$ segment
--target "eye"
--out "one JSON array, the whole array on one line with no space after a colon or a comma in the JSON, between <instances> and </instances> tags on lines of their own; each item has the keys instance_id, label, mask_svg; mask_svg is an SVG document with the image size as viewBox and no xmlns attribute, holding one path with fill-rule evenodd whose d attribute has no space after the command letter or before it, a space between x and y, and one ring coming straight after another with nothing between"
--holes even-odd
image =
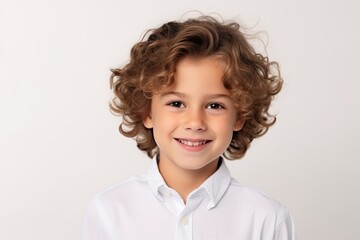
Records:
<instances>
[{"instance_id":1,"label":"eye","mask_svg":"<svg viewBox=\"0 0 360 240\"><path fill-rule=\"evenodd\" d=\"M184 104L182 102L178 101L173 101L171 102L170 102L166 105L176 108L183 108L184 106Z\"/></svg>"},{"instance_id":2,"label":"eye","mask_svg":"<svg viewBox=\"0 0 360 240\"><path fill-rule=\"evenodd\" d=\"M216 109L216 110L220 109L224 109L224 106L218 103L212 103L208 104L206 108L209 109Z\"/></svg>"}]
</instances>

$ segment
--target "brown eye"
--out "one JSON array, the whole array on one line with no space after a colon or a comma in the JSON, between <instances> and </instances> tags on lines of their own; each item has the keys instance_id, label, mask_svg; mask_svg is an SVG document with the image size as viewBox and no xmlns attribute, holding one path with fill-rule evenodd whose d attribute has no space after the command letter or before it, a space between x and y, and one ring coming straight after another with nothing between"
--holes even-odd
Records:
<instances>
[{"instance_id":1,"label":"brown eye","mask_svg":"<svg viewBox=\"0 0 360 240\"><path fill-rule=\"evenodd\" d=\"M167 104L172 107L179 108L184 107L184 105L179 101L174 101Z\"/></svg>"},{"instance_id":2,"label":"brown eye","mask_svg":"<svg viewBox=\"0 0 360 240\"><path fill-rule=\"evenodd\" d=\"M217 103L211 103L206 107L209 109L224 109L224 108L221 104Z\"/></svg>"}]
</instances>

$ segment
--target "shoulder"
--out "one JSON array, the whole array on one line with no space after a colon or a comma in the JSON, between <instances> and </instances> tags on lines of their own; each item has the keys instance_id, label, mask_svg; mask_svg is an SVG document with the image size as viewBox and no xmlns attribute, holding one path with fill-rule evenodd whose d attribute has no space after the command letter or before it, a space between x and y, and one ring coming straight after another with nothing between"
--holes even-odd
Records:
<instances>
[{"instance_id":1,"label":"shoulder","mask_svg":"<svg viewBox=\"0 0 360 240\"><path fill-rule=\"evenodd\" d=\"M99 233L97 229L102 229L101 232L108 234L112 233L114 229L114 224L117 218L117 210L121 209L125 209L129 206L131 206L133 199L139 198L143 192L147 189L147 181L145 176L140 176L138 177L132 177L127 179L122 182L103 191L95 195L90 202L85 213L84 228L86 234L91 234L91 237L95 237Z\"/></svg>"},{"instance_id":2,"label":"shoulder","mask_svg":"<svg viewBox=\"0 0 360 240\"><path fill-rule=\"evenodd\" d=\"M110 187L99 193L94 196L92 201L98 204L102 204L110 206L116 201L121 200L125 204L128 198L129 201L137 197L141 197L145 191L148 191L148 183L147 179L145 175L139 175L141 176L132 177L128 178L116 185Z\"/></svg>"},{"instance_id":3,"label":"shoulder","mask_svg":"<svg viewBox=\"0 0 360 240\"><path fill-rule=\"evenodd\" d=\"M255 188L247 186L243 184L232 178L230 185L226 194L226 198L231 199L231 206L240 211L245 211L253 213L259 215L266 216L270 217L271 216L279 220L287 216L288 214L286 207L263 192Z\"/></svg>"},{"instance_id":4,"label":"shoulder","mask_svg":"<svg viewBox=\"0 0 360 240\"><path fill-rule=\"evenodd\" d=\"M228 192L233 196L231 197L239 198L250 203L252 202L258 204L262 204L272 206L276 208L281 206L281 204L263 192L253 187L248 186L243 184L232 178L229 187Z\"/></svg>"},{"instance_id":5,"label":"shoulder","mask_svg":"<svg viewBox=\"0 0 360 240\"><path fill-rule=\"evenodd\" d=\"M258 189L251 187L245 185L232 178L226 193L223 197L221 209L228 213L226 217L230 218L234 222L242 221L244 225L248 224L248 227L254 229L257 225L262 227L256 232L262 232L272 236L275 234L275 239L295 239L295 232L292 218L287 209L287 208L280 203ZM287 236L292 236L291 238Z\"/></svg>"}]
</instances>

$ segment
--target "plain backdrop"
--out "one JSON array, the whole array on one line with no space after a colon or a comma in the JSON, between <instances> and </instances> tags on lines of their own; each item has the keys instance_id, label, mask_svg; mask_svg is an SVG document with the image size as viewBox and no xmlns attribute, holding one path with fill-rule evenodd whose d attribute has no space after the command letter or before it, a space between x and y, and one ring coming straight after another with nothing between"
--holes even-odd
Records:
<instances>
[{"instance_id":1,"label":"plain backdrop","mask_svg":"<svg viewBox=\"0 0 360 240\"><path fill-rule=\"evenodd\" d=\"M241 161L227 162L234 177L245 184L258 188L287 206L294 218L299 239L354 240L360 237L359 150L360 120L359 75L360 63L359 2L348 0L338 1L332 0L304 1L269 0L177 1L154 0L150 1L40 0L26 1L0 0L0 240L65 240L80 239L83 214L92 196L130 176L144 173L150 162L146 155L138 151L133 140L124 138L117 130L121 119L110 114L108 103L112 96L109 87L110 68L119 67L128 61L130 48L138 41L147 29L157 27L170 20L179 20L187 11L198 10L205 14L221 15L224 19L236 19L252 30L267 32L267 51L270 59L279 61L285 82L284 89L272 106L272 111L278 114L278 121L265 136L254 141L246 156ZM186 14L184 18L199 15L193 12Z\"/></svg>"}]
</instances>

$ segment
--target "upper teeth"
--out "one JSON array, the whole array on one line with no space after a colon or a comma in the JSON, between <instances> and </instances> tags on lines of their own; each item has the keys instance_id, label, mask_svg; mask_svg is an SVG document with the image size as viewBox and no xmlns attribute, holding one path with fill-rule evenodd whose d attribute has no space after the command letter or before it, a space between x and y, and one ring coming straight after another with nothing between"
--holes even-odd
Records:
<instances>
[{"instance_id":1,"label":"upper teeth","mask_svg":"<svg viewBox=\"0 0 360 240\"><path fill-rule=\"evenodd\" d=\"M196 146L202 145L206 143L206 140L193 142L191 141L180 139L179 138L179 142L181 142L181 143L186 145L189 146L195 147Z\"/></svg>"}]
</instances>

